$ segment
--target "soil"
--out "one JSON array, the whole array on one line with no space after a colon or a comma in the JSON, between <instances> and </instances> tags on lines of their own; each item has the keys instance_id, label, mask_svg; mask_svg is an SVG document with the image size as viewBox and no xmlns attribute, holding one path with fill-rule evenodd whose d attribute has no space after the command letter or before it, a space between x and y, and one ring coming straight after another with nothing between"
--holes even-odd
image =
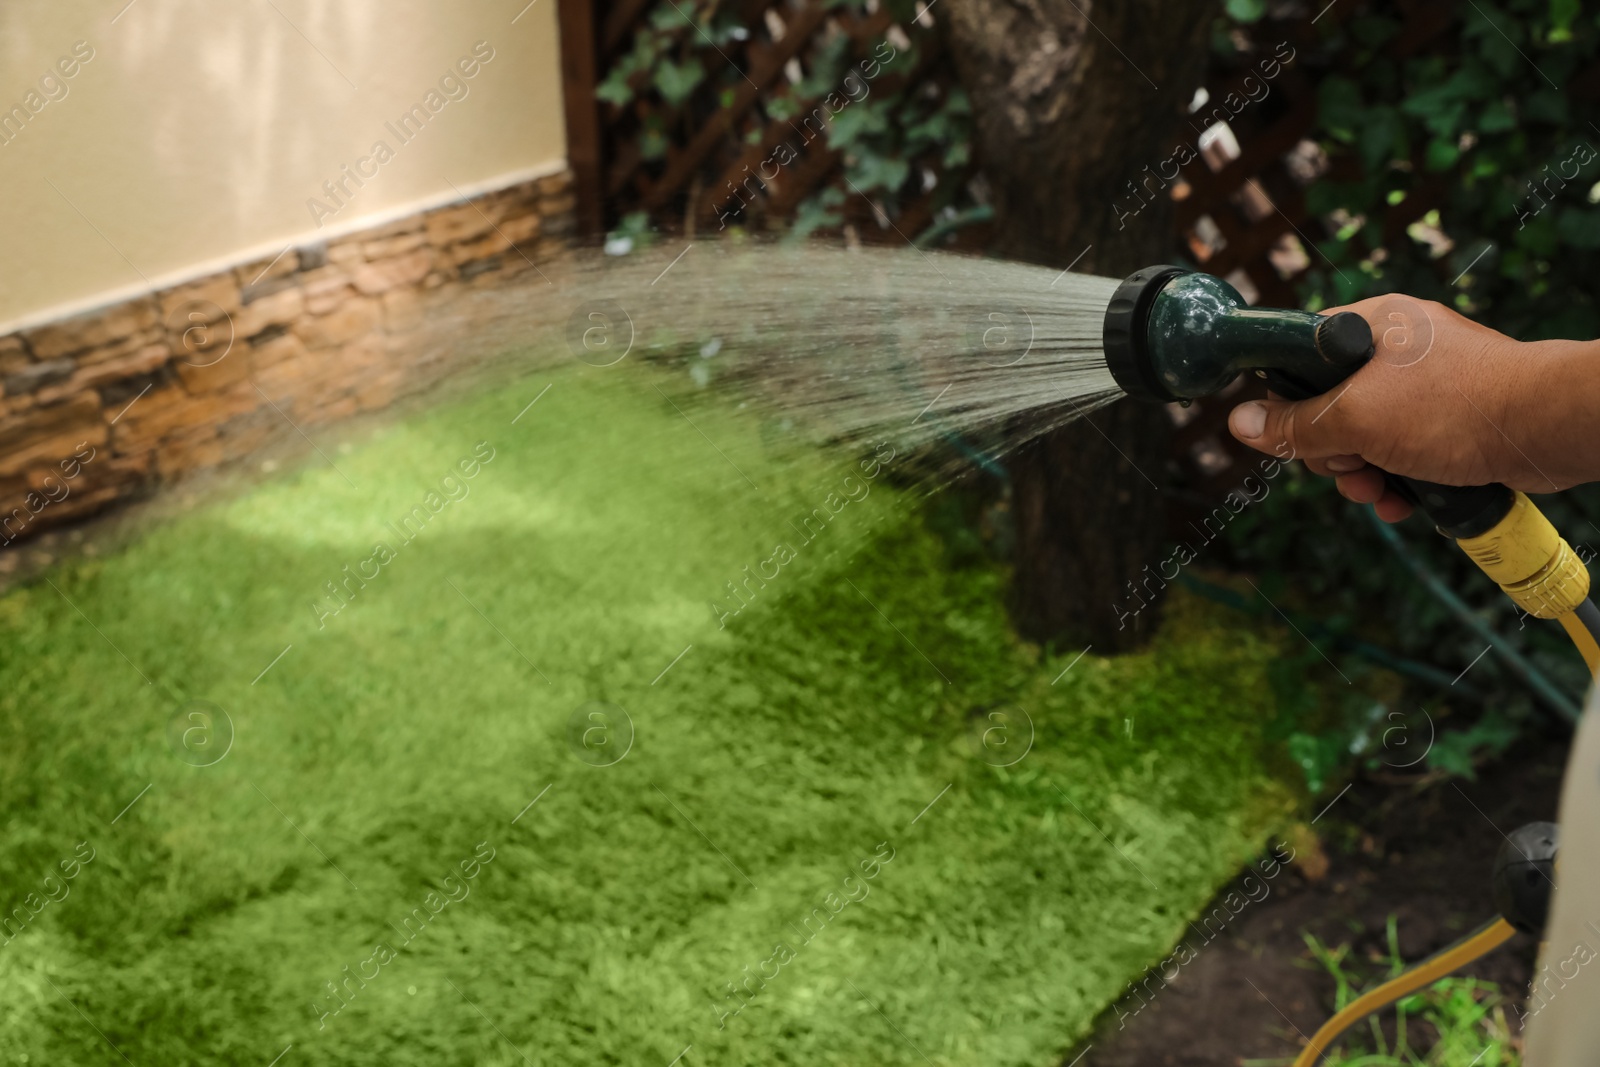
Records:
<instances>
[{"instance_id":1,"label":"soil","mask_svg":"<svg viewBox=\"0 0 1600 1067\"><path fill-rule=\"evenodd\" d=\"M1433 953L1496 914L1489 896L1489 873L1503 834L1530 821L1555 820L1567 737L1527 738L1474 780L1414 782L1358 780L1320 815L1313 827L1327 861L1325 873L1316 872L1316 847L1307 840L1295 863L1276 875L1265 898L1256 882L1255 897L1210 943L1192 933L1196 955L1169 984L1152 971L1143 997L1132 993L1103 1016L1093 1036L1062 1061L1080 1067L1234 1067L1244 1060L1289 1061L1331 1013L1336 985L1330 974L1312 960L1302 935L1308 931L1329 946L1352 944L1350 959L1376 976L1387 953L1386 923L1395 916L1401 956L1410 963ZM1506 945L1458 973L1496 982L1508 1001L1507 1021L1515 1034L1517 1013L1508 1005L1522 1003L1537 955L1535 938L1520 934Z\"/></svg>"}]
</instances>

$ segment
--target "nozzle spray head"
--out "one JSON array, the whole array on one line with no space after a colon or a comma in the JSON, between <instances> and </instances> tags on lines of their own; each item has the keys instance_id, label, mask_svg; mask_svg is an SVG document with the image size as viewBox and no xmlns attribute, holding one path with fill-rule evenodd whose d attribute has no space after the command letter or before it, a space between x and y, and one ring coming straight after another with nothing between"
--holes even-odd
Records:
<instances>
[{"instance_id":1,"label":"nozzle spray head","mask_svg":"<svg viewBox=\"0 0 1600 1067\"><path fill-rule=\"evenodd\" d=\"M1128 277L1116 290L1107 308L1103 328L1103 347L1109 370L1121 388L1132 397L1158 402L1185 401L1218 393L1244 371L1260 372L1276 393L1296 399L1325 393L1364 365L1374 352L1369 323L1351 311L1326 317L1305 311L1251 308L1231 285L1217 277L1165 264L1146 268Z\"/></svg>"}]
</instances>

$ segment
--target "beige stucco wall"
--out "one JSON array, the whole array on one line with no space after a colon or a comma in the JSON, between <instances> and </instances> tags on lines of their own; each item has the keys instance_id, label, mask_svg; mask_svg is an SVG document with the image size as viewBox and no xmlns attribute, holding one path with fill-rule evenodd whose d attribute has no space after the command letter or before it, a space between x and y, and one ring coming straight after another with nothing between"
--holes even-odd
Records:
<instances>
[{"instance_id":1,"label":"beige stucco wall","mask_svg":"<svg viewBox=\"0 0 1600 1067\"><path fill-rule=\"evenodd\" d=\"M394 0L132 0L5 0L0 13L0 332L134 295L227 266L561 168L565 152L555 0ZM394 127L416 105L427 120L419 131ZM369 174L360 186L344 175L346 166ZM331 197L323 184L342 180L345 190Z\"/></svg>"}]
</instances>

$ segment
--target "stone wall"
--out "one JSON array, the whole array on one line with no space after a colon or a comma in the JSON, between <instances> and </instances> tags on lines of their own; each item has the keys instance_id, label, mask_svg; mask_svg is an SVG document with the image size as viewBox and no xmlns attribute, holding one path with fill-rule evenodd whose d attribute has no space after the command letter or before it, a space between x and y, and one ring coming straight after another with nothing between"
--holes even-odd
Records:
<instances>
[{"instance_id":1,"label":"stone wall","mask_svg":"<svg viewBox=\"0 0 1600 1067\"><path fill-rule=\"evenodd\" d=\"M560 173L323 243L289 249L274 260L257 261L114 306L0 337L0 547L151 490L180 475L243 458L285 434L380 408L426 383L431 371L402 341L419 324L422 300L434 290L496 283L559 254L574 226L571 175Z\"/></svg>"}]
</instances>

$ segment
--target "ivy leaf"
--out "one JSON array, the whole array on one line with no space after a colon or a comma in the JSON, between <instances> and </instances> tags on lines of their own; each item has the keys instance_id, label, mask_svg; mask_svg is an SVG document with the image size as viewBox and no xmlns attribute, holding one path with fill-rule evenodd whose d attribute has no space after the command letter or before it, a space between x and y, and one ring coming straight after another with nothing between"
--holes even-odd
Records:
<instances>
[{"instance_id":1,"label":"ivy leaf","mask_svg":"<svg viewBox=\"0 0 1600 1067\"><path fill-rule=\"evenodd\" d=\"M852 39L843 33L826 39L822 45L813 56L807 73L795 87L796 94L802 99L825 98L828 94L837 92L843 78L845 63Z\"/></svg>"},{"instance_id":2,"label":"ivy leaf","mask_svg":"<svg viewBox=\"0 0 1600 1067\"><path fill-rule=\"evenodd\" d=\"M1425 119L1443 109L1453 102L1458 94L1457 87L1450 82L1445 82L1426 89L1414 92L1401 103L1401 110L1407 115Z\"/></svg>"},{"instance_id":3,"label":"ivy leaf","mask_svg":"<svg viewBox=\"0 0 1600 1067\"><path fill-rule=\"evenodd\" d=\"M1475 3L1473 11L1467 14L1466 35L1479 37L1479 52L1501 80L1509 80L1522 61L1522 56L1512 35L1521 36L1520 27L1516 20L1506 18L1501 12L1483 8Z\"/></svg>"},{"instance_id":4,"label":"ivy leaf","mask_svg":"<svg viewBox=\"0 0 1600 1067\"><path fill-rule=\"evenodd\" d=\"M639 139L639 145L642 159L651 161L664 158L667 151L668 141L661 129L648 128L640 132Z\"/></svg>"},{"instance_id":5,"label":"ivy leaf","mask_svg":"<svg viewBox=\"0 0 1600 1067\"><path fill-rule=\"evenodd\" d=\"M1361 128L1365 115L1360 86L1351 79L1338 76L1331 76L1324 79L1318 89L1319 117L1324 127L1340 140L1347 141L1353 140L1355 131Z\"/></svg>"},{"instance_id":6,"label":"ivy leaf","mask_svg":"<svg viewBox=\"0 0 1600 1067\"><path fill-rule=\"evenodd\" d=\"M1228 0L1225 6L1228 16L1241 23L1253 23L1262 18L1265 13L1266 7L1265 0Z\"/></svg>"},{"instance_id":7,"label":"ivy leaf","mask_svg":"<svg viewBox=\"0 0 1600 1067\"><path fill-rule=\"evenodd\" d=\"M1467 112L1467 104L1462 101L1457 101L1442 109L1427 119L1425 124L1430 132L1442 138L1452 138L1460 128Z\"/></svg>"},{"instance_id":8,"label":"ivy leaf","mask_svg":"<svg viewBox=\"0 0 1600 1067\"><path fill-rule=\"evenodd\" d=\"M1456 94L1461 100L1476 101L1487 100L1503 93L1504 87L1496 82L1487 68L1473 56L1462 56L1459 69L1449 79L1456 88Z\"/></svg>"},{"instance_id":9,"label":"ivy leaf","mask_svg":"<svg viewBox=\"0 0 1600 1067\"><path fill-rule=\"evenodd\" d=\"M819 228L840 226L843 222L843 217L832 209L842 204L844 200L843 193L835 187L829 186L818 194L808 198L800 204L796 210L794 222L785 238L785 243L801 243Z\"/></svg>"},{"instance_id":10,"label":"ivy leaf","mask_svg":"<svg viewBox=\"0 0 1600 1067\"><path fill-rule=\"evenodd\" d=\"M1463 87L1456 78L1413 94L1400 104L1402 113L1422 120L1430 132L1440 137L1448 137L1456 133L1466 112Z\"/></svg>"},{"instance_id":11,"label":"ivy leaf","mask_svg":"<svg viewBox=\"0 0 1600 1067\"><path fill-rule=\"evenodd\" d=\"M1550 15L1551 27L1549 38L1552 43L1563 43L1572 40L1572 23L1581 11L1581 0L1550 0Z\"/></svg>"},{"instance_id":12,"label":"ivy leaf","mask_svg":"<svg viewBox=\"0 0 1600 1067\"><path fill-rule=\"evenodd\" d=\"M603 82L596 89L596 96L620 107L634 99L635 95L631 85L633 75L651 68L664 48L664 42L657 35L640 31L635 37L630 51L612 66Z\"/></svg>"},{"instance_id":13,"label":"ivy leaf","mask_svg":"<svg viewBox=\"0 0 1600 1067\"><path fill-rule=\"evenodd\" d=\"M1352 214L1363 214L1374 206L1375 188L1365 183L1342 183L1324 180L1311 185L1306 192L1306 204L1311 213L1318 216L1329 215L1342 208Z\"/></svg>"},{"instance_id":14,"label":"ivy leaf","mask_svg":"<svg viewBox=\"0 0 1600 1067\"><path fill-rule=\"evenodd\" d=\"M1510 104L1504 100L1494 100L1485 106L1480 116L1477 127L1480 132L1486 134L1502 133L1514 128L1516 124L1515 114Z\"/></svg>"},{"instance_id":15,"label":"ivy leaf","mask_svg":"<svg viewBox=\"0 0 1600 1067\"><path fill-rule=\"evenodd\" d=\"M1576 248L1591 249L1600 248L1600 210L1569 207L1560 210L1559 225L1560 237L1568 244Z\"/></svg>"},{"instance_id":16,"label":"ivy leaf","mask_svg":"<svg viewBox=\"0 0 1600 1067\"><path fill-rule=\"evenodd\" d=\"M1576 224L1573 232L1560 233L1552 220L1553 213L1542 211L1514 232L1513 240L1515 244L1537 258L1546 259L1556 253L1564 236L1574 247L1584 247L1584 235L1580 232L1585 224L1582 220L1571 220ZM1528 215L1539 210L1538 201L1533 201L1520 209ZM1600 230L1589 235L1600 243ZM1564 217L1563 224L1570 221ZM1600 247L1599 243L1589 246Z\"/></svg>"},{"instance_id":17,"label":"ivy leaf","mask_svg":"<svg viewBox=\"0 0 1600 1067\"><path fill-rule=\"evenodd\" d=\"M1224 20L1212 20L1209 36L1209 49L1213 54L1226 60L1231 60L1240 53L1228 23Z\"/></svg>"},{"instance_id":18,"label":"ivy leaf","mask_svg":"<svg viewBox=\"0 0 1600 1067\"><path fill-rule=\"evenodd\" d=\"M1522 113L1526 120L1564 126L1569 120L1569 111L1566 97L1562 94L1548 88L1531 93L1523 103Z\"/></svg>"},{"instance_id":19,"label":"ivy leaf","mask_svg":"<svg viewBox=\"0 0 1600 1067\"><path fill-rule=\"evenodd\" d=\"M875 189L882 189L891 194L899 189L909 175L910 166L906 159L875 155L865 155L857 158L849 176L851 181L863 192Z\"/></svg>"},{"instance_id":20,"label":"ivy leaf","mask_svg":"<svg viewBox=\"0 0 1600 1067\"><path fill-rule=\"evenodd\" d=\"M1480 153L1473 156L1469 175L1470 179L1480 179L1494 176L1501 173L1502 169L1501 164L1489 154Z\"/></svg>"},{"instance_id":21,"label":"ivy leaf","mask_svg":"<svg viewBox=\"0 0 1600 1067\"><path fill-rule=\"evenodd\" d=\"M713 45L719 46L734 42L743 41L749 38L749 29L730 14L722 13L715 17L710 38Z\"/></svg>"},{"instance_id":22,"label":"ivy leaf","mask_svg":"<svg viewBox=\"0 0 1600 1067\"><path fill-rule=\"evenodd\" d=\"M1360 135L1360 147L1368 172L1375 172L1390 159L1405 159L1409 154L1403 120L1396 109L1385 105L1372 108L1367 111Z\"/></svg>"},{"instance_id":23,"label":"ivy leaf","mask_svg":"<svg viewBox=\"0 0 1600 1067\"><path fill-rule=\"evenodd\" d=\"M1426 150L1425 163L1428 170L1437 172L1447 170L1454 166L1460 154L1457 144L1453 141L1435 138L1429 142Z\"/></svg>"},{"instance_id":24,"label":"ivy leaf","mask_svg":"<svg viewBox=\"0 0 1600 1067\"><path fill-rule=\"evenodd\" d=\"M830 147L839 150L855 147L867 135L886 132L889 128L888 108L875 101L865 100L845 107L833 117L828 128L828 142Z\"/></svg>"},{"instance_id":25,"label":"ivy leaf","mask_svg":"<svg viewBox=\"0 0 1600 1067\"><path fill-rule=\"evenodd\" d=\"M1367 282L1365 276L1358 270L1343 270L1335 274L1335 288L1337 295L1337 303L1342 306L1353 303L1367 295ZM1350 258L1339 252L1339 259L1333 259L1336 263L1342 260L1348 267ZM1324 248L1324 252L1337 252L1340 250Z\"/></svg>"},{"instance_id":26,"label":"ivy leaf","mask_svg":"<svg viewBox=\"0 0 1600 1067\"><path fill-rule=\"evenodd\" d=\"M653 85L667 103L676 106L686 101L705 76L705 69L700 60L693 57L680 64L664 57L655 68Z\"/></svg>"},{"instance_id":27,"label":"ivy leaf","mask_svg":"<svg viewBox=\"0 0 1600 1067\"><path fill-rule=\"evenodd\" d=\"M624 106L634 98L628 77L620 65L608 72L607 77L595 89L596 97L620 107Z\"/></svg>"},{"instance_id":28,"label":"ivy leaf","mask_svg":"<svg viewBox=\"0 0 1600 1067\"><path fill-rule=\"evenodd\" d=\"M908 146L914 151L930 144L943 143L952 133L952 120L944 111L936 111L924 120L913 124L906 129L905 135Z\"/></svg>"},{"instance_id":29,"label":"ivy leaf","mask_svg":"<svg viewBox=\"0 0 1600 1067\"><path fill-rule=\"evenodd\" d=\"M649 18L650 26L659 31L665 31L678 29L686 25L693 25L688 16L681 8L668 3L663 3L652 9Z\"/></svg>"}]
</instances>

